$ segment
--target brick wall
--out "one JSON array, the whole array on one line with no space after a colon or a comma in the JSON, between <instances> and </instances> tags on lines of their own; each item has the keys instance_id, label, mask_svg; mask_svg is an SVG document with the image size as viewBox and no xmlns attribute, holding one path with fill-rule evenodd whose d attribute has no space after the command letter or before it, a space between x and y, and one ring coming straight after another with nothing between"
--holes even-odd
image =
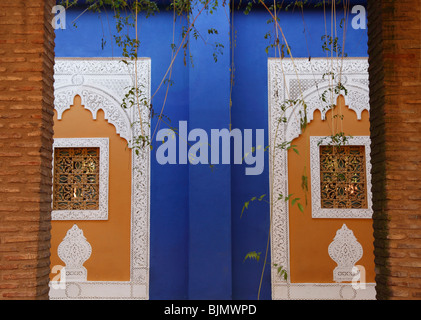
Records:
<instances>
[{"instance_id":1,"label":"brick wall","mask_svg":"<svg viewBox=\"0 0 421 320\"><path fill-rule=\"evenodd\" d=\"M377 299L421 299L421 113L421 2L410 0L393 1L389 0L368 0L368 18L369 62L371 123L373 196L376 276Z\"/></svg>"},{"instance_id":2,"label":"brick wall","mask_svg":"<svg viewBox=\"0 0 421 320\"><path fill-rule=\"evenodd\" d=\"M0 0L0 7L0 299L47 299L48 295L51 191L51 164L53 113L53 74L54 52L54 31L51 25L53 0Z\"/></svg>"}]
</instances>

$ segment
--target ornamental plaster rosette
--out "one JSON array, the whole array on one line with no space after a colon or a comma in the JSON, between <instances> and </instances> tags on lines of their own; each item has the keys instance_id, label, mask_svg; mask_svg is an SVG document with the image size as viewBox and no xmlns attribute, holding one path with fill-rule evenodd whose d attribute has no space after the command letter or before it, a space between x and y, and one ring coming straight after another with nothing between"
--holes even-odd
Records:
<instances>
[{"instance_id":1,"label":"ornamental plaster rosette","mask_svg":"<svg viewBox=\"0 0 421 320\"><path fill-rule=\"evenodd\" d=\"M333 241L329 246L328 249L329 256L337 263L337 267L333 270L333 278L335 282L352 281L356 275L352 272L355 265L355 263L361 259L363 255L363 249L361 245L357 240L352 230L350 230L344 223L343 226L337 231Z\"/></svg>"},{"instance_id":2,"label":"ornamental plaster rosette","mask_svg":"<svg viewBox=\"0 0 421 320\"><path fill-rule=\"evenodd\" d=\"M61 260L65 263L66 281L72 281L76 282L87 281L87 270L83 265L90 257L92 252L92 248L90 244L86 239L82 231L75 223L72 228L68 230L65 237L58 247L58 255Z\"/></svg>"}]
</instances>

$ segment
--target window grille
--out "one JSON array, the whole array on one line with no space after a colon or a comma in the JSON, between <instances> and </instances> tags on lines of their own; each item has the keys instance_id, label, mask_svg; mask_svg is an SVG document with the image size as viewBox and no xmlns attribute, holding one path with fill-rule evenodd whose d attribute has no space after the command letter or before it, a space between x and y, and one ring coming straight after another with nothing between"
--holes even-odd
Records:
<instances>
[{"instance_id":1,"label":"window grille","mask_svg":"<svg viewBox=\"0 0 421 320\"><path fill-rule=\"evenodd\" d=\"M320 146L320 173L321 195L321 208L347 208L356 209L367 208L367 202L365 156L365 150L364 146L331 146Z\"/></svg>"},{"instance_id":2,"label":"window grille","mask_svg":"<svg viewBox=\"0 0 421 320\"><path fill-rule=\"evenodd\" d=\"M53 210L98 210L99 206L99 148L55 148L54 153L54 167L53 190Z\"/></svg>"}]
</instances>

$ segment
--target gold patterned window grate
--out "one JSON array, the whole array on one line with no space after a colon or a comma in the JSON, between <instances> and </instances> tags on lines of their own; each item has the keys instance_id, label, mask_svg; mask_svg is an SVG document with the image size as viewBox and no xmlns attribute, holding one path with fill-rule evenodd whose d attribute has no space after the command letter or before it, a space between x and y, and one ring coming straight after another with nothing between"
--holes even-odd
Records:
<instances>
[{"instance_id":1,"label":"gold patterned window grate","mask_svg":"<svg viewBox=\"0 0 421 320\"><path fill-rule=\"evenodd\" d=\"M99 210L99 148L54 148L54 167L53 190L53 210Z\"/></svg>"},{"instance_id":2,"label":"gold patterned window grate","mask_svg":"<svg viewBox=\"0 0 421 320\"><path fill-rule=\"evenodd\" d=\"M365 146L320 146L320 171L321 193L321 208L345 208L358 209L367 208L366 176L365 157Z\"/></svg>"}]
</instances>

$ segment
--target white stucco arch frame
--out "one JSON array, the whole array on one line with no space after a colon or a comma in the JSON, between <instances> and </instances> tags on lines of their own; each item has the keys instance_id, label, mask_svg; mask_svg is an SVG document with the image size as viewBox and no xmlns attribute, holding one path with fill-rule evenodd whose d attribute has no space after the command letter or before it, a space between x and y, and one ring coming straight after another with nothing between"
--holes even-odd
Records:
<instances>
[{"instance_id":1,"label":"white stucco arch frame","mask_svg":"<svg viewBox=\"0 0 421 320\"><path fill-rule=\"evenodd\" d=\"M368 58L346 58L342 59L314 58L281 59L271 58L268 62L268 87L269 143L272 153L269 160L270 170L270 191L276 198L279 194L288 195L288 156L286 150L272 149L275 145L292 140L301 134L299 111L301 107L289 108L284 115L281 106L285 100L303 99L307 105L307 121L311 122L315 110L319 110L323 118L326 112L325 106L319 98L329 85L329 76L322 77L328 72L333 72L336 76L341 73L341 83L349 90L345 98L345 103L350 109L355 111L359 120L363 110L369 110L368 67ZM284 201L276 201L271 209L272 215L271 238L271 251L272 263L283 267L289 275L286 281L277 274L277 268L271 267L272 299L374 299L375 295L374 284L367 284L367 289L355 291L350 284L345 285L333 283L321 284L317 283L295 284L290 282L289 215L288 203ZM287 117L288 122L279 124L278 119L283 116Z\"/></svg>"},{"instance_id":2,"label":"white stucco arch frame","mask_svg":"<svg viewBox=\"0 0 421 320\"><path fill-rule=\"evenodd\" d=\"M141 116L143 121L149 121L149 113L146 108L142 108L140 116L136 108L124 109L120 106L128 88L134 86L135 82L134 63L128 60L124 63L121 58L56 58L54 72L55 108L59 120L66 110L70 108L76 95L80 95L82 105L91 112L94 120L99 109L103 110L105 119L115 126L117 134L128 142L129 148L134 137L138 135L140 128L131 124L138 122ZM150 153L148 148L144 148L138 153L132 152L131 236L130 243L130 281L92 281L67 283L65 289L54 289L55 282L51 282L50 299L149 299L149 254L150 188ZM151 91L151 59L143 58L137 60L137 83L142 92L142 97L150 101Z\"/></svg>"},{"instance_id":3,"label":"white stucco arch frame","mask_svg":"<svg viewBox=\"0 0 421 320\"><path fill-rule=\"evenodd\" d=\"M73 99L78 94L81 98L81 104L92 113L93 119L96 119L98 110L103 110L105 119L110 123L114 125L116 129L116 133L129 142L132 138L132 131L130 125L133 116L120 107L121 101L116 101L117 97L105 91L105 88L89 85L66 85L55 89L55 109L57 112L58 119L61 120L63 113L70 108L73 103Z\"/></svg>"}]
</instances>

